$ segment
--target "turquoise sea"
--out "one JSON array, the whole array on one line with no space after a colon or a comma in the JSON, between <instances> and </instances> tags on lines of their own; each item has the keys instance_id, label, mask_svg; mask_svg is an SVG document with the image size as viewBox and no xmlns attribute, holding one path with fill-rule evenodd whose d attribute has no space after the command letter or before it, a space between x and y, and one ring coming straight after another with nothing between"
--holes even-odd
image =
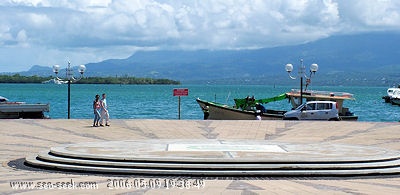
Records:
<instances>
[{"instance_id":1,"label":"turquoise sea","mask_svg":"<svg viewBox=\"0 0 400 195\"><path fill-rule=\"evenodd\" d=\"M82 119L86 119L93 118L92 106L92 102L96 94L106 93L111 119L178 119L178 97L173 96L173 88L189 88L189 96L181 96L181 119L186 120L193 120L202 119L203 115L201 110L195 100L197 98L231 104L232 106L234 98L243 98L248 95L257 98L263 98L276 96L297 87L296 86L229 85L180 85L176 86L170 85L95 85L71 84L71 118ZM350 108L350 110L359 116L359 121L381 121L396 122L400 120L400 106L395 106L386 103L380 98L386 94L387 87L351 87L313 86L311 90L336 91L353 93L356 101L345 101L345 106ZM39 84L0 84L0 95L5 97L12 101L21 101L29 103L50 103L50 112L46 113L50 118L57 119L67 118L67 85ZM290 108L288 101L273 102L266 105L267 109L282 109L289 110Z\"/></svg>"}]
</instances>

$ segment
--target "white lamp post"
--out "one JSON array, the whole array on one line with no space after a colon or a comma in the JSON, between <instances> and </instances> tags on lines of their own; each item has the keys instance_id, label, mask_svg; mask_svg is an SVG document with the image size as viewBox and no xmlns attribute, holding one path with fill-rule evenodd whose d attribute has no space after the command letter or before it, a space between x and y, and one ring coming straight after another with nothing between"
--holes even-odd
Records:
<instances>
[{"instance_id":1,"label":"white lamp post","mask_svg":"<svg viewBox=\"0 0 400 195\"><path fill-rule=\"evenodd\" d=\"M305 67L303 64L303 59L300 60L301 66L300 64L298 75L300 78L300 105L302 104L303 98L303 77L307 79L306 82L306 91L311 80L310 80L312 76L318 69L318 65L314 63L310 65L310 74L308 78L305 72ZM285 69L288 73L290 78L292 79L296 79L296 77L294 77L290 74L293 70L293 65L289 63L290 64L286 64Z\"/></svg>"},{"instance_id":2,"label":"white lamp post","mask_svg":"<svg viewBox=\"0 0 400 195\"><path fill-rule=\"evenodd\" d=\"M80 65L78 69L79 73L80 73L80 77L78 78L74 78L73 75L73 71L70 63L68 60L68 65L66 69L66 79L63 79L67 81L68 85L68 119L70 119L70 86L71 82L76 82L83 78L83 73L85 72L86 68L84 65ZM54 65L53 67L53 71L56 75L57 80L62 81L64 80L58 77L59 69L60 71L60 66L58 65Z\"/></svg>"}]
</instances>

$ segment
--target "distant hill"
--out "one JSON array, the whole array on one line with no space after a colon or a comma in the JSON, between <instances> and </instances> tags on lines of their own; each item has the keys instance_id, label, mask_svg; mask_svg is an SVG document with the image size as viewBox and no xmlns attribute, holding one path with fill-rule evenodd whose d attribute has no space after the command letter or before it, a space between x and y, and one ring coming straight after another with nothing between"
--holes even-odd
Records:
<instances>
[{"instance_id":1,"label":"distant hill","mask_svg":"<svg viewBox=\"0 0 400 195\"><path fill-rule=\"evenodd\" d=\"M27 76L32 76L34 75L47 77L45 76L52 76L53 71L52 68L46 66L34 65L28 71L20 72L19 73L19 74ZM65 76L65 73L64 74Z\"/></svg>"},{"instance_id":2,"label":"distant hill","mask_svg":"<svg viewBox=\"0 0 400 195\"><path fill-rule=\"evenodd\" d=\"M294 64L295 68L294 74L296 75L300 59L304 59L304 63L307 69L312 62L320 65L315 82L324 85L344 85L348 84L383 85L391 84L391 82L400 82L400 46L400 33L369 33L365 34L335 36L324 39L299 45L251 50L214 50L178 51L140 51L125 59L111 59L96 63L87 64L87 75L100 76L129 76L159 78L165 78L187 82L206 82L239 83L247 82L264 84L279 83L291 83L287 77L283 66L288 63ZM42 72L41 68L35 66L25 74Z\"/></svg>"}]
</instances>

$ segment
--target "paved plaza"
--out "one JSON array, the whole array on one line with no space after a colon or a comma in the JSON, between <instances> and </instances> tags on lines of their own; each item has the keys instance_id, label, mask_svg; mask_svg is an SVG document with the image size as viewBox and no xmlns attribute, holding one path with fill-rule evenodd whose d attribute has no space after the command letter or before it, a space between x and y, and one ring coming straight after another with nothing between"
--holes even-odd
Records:
<instances>
[{"instance_id":1,"label":"paved plaza","mask_svg":"<svg viewBox=\"0 0 400 195\"><path fill-rule=\"evenodd\" d=\"M187 154L186 159L222 161L225 159L242 161L272 159L278 162L294 160L343 160L364 158L368 159L397 158L400 150L400 123L346 122L347 121L331 122L267 121L213 121L179 120L113 120L111 127L91 127L91 120L1 120L0 133L0 149L2 166L0 170L0 194L90 194L94 193L109 194L284 194L322 194L396 194L400 192L400 174L386 175L332 177L288 177L244 176L216 176L142 175L133 173L107 174L95 172L68 172L57 170L46 170L24 166L24 158L36 155L53 148L55 152L68 152L78 156L96 154L119 161L138 157L140 153L148 159L165 155L165 151L172 151L174 155ZM266 152L274 156L262 156L261 151ZM155 145L162 146L152 150L147 149ZM132 148L138 148L136 154L132 152ZM204 156L194 155L201 151ZM221 148L220 143L229 143ZM168 146L168 150L158 150ZM391 168L399 169L398 164Z\"/></svg>"}]
</instances>

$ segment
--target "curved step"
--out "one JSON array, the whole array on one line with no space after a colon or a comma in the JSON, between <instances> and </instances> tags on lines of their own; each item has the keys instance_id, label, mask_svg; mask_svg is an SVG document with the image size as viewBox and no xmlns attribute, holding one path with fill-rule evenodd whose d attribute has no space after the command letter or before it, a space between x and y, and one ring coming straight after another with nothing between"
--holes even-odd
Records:
<instances>
[{"instance_id":1,"label":"curved step","mask_svg":"<svg viewBox=\"0 0 400 195\"><path fill-rule=\"evenodd\" d=\"M128 141L89 143L83 143L54 147L47 151L43 151L36 155L26 158L26 164L31 166L52 169L106 173L135 174L168 175L235 176L253 175L276 176L332 176L355 175L386 174L400 174L400 156L398 152L371 147L342 145L304 145L281 143L272 143L264 141L233 140L235 141L216 140L134 140Z\"/></svg>"}]
</instances>

